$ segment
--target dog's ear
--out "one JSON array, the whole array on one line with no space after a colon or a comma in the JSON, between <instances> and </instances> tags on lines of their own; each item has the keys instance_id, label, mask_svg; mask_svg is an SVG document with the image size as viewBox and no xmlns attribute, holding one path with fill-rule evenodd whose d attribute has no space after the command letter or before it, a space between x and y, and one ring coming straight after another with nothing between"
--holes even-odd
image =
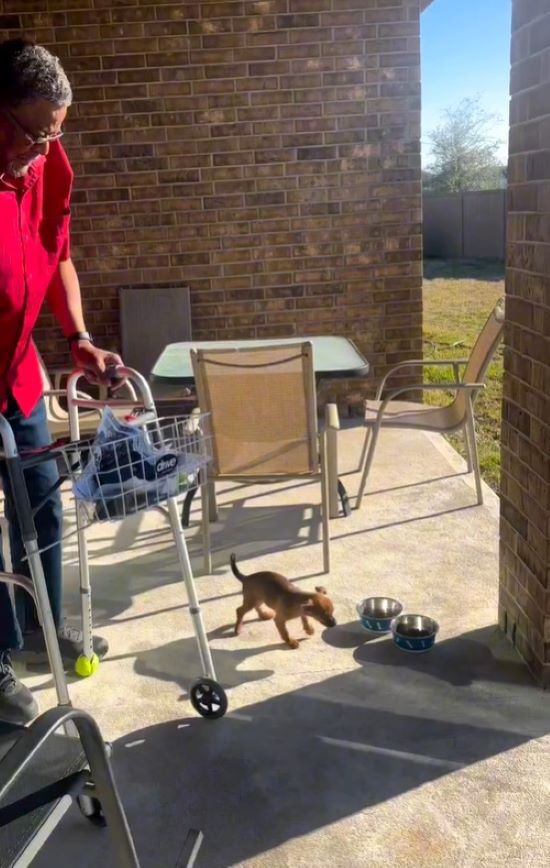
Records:
<instances>
[{"instance_id":1,"label":"dog's ear","mask_svg":"<svg viewBox=\"0 0 550 868\"><path fill-rule=\"evenodd\" d=\"M325 587L321 586L317 586L316 589L317 592L324 595L327 595L327 591Z\"/></svg>"}]
</instances>

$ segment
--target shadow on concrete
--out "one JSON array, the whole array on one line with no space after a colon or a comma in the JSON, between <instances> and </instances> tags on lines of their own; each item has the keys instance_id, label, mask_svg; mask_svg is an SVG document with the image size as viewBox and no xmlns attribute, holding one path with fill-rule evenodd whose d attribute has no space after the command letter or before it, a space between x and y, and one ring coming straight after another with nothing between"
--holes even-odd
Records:
<instances>
[{"instance_id":1,"label":"shadow on concrete","mask_svg":"<svg viewBox=\"0 0 550 868\"><path fill-rule=\"evenodd\" d=\"M436 650L422 655L410 654L399 650L391 639L387 642L367 645L366 643L357 649L354 655L356 661L366 666L374 664L384 667L398 668L419 673L427 677L435 678L457 687L466 686L485 681L533 687L533 681L525 665L515 653L499 631L497 626L490 626L439 643Z\"/></svg>"},{"instance_id":2,"label":"shadow on concrete","mask_svg":"<svg viewBox=\"0 0 550 868\"><path fill-rule=\"evenodd\" d=\"M128 656L129 659L135 659L134 669L137 674L178 684L182 690L181 699L185 698L192 681L201 675L197 644L194 638L186 638L171 642L158 648L152 649ZM273 669L264 669L252 670L239 668L245 661L249 661L254 655L260 655L272 650L280 650L283 646L278 642L254 649L243 649L236 645L234 649L211 649L217 679L225 688L230 689L242 684L267 678L275 674ZM209 640L227 636L232 630L227 626L208 633Z\"/></svg>"},{"instance_id":3,"label":"shadow on concrete","mask_svg":"<svg viewBox=\"0 0 550 868\"><path fill-rule=\"evenodd\" d=\"M276 485L277 504L273 506L258 507L249 505L251 501L270 496L269 485L260 493L250 491L228 503L222 502L219 507L219 521L211 524L211 544L213 553L228 546L221 544L222 538L230 539L233 546L249 546L260 542L266 552L317 543L321 538L321 511L319 486L311 483L298 482L287 486ZM104 535L94 539L93 550L94 557L104 557L111 554L134 550L147 549L156 541L172 536L166 512L158 507L159 520L165 514L164 526L146 530L142 530L143 513L132 516L117 525L115 533L107 529ZM202 535L200 529L200 510L192 514L193 526L186 533L191 556L198 556L197 549L202 548ZM285 502L285 493L291 492L295 498L297 489L309 487L310 492L305 493L305 503ZM223 490L224 497L231 491L243 491L244 485L237 488ZM310 504L308 497L312 490L317 500Z\"/></svg>"},{"instance_id":4,"label":"shadow on concrete","mask_svg":"<svg viewBox=\"0 0 550 868\"><path fill-rule=\"evenodd\" d=\"M459 505L443 510L438 510L425 514L414 516L410 518L400 518L393 521L366 527L351 531L338 534L331 534L331 540L338 540L350 537L407 525L455 514L478 507L477 501L467 505Z\"/></svg>"},{"instance_id":5,"label":"shadow on concrete","mask_svg":"<svg viewBox=\"0 0 550 868\"><path fill-rule=\"evenodd\" d=\"M212 550L215 563L219 560L218 553L223 552L225 565L229 545L243 557L251 556L258 557L262 555L317 543L321 538L321 511L319 503L293 504L278 503L272 507L248 506L249 498L234 500L229 506L221 505L219 509L219 521L211 527ZM320 555L320 567L323 560Z\"/></svg>"},{"instance_id":6,"label":"shadow on concrete","mask_svg":"<svg viewBox=\"0 0 550 868\"><path fill-rule=\"evenodd\" d=\"M366 490L364 494L365 498L373 496L381 495L414 488L417 488L421 486L434 484L463 476L464 477L469 475L469 471L465 470L430 478L409 483L397 485L386 488L378 488L374 490ZM342 475L353 475L356 471L350 471L349 474Z\"/></svg>"},{"instance_id":7,"label":"shadow on concrete","mask_svg":"<svg viewBox=\"0 0 550 868\"><path fill-rule=\"evenodd\" d=\"M131 517L117 527L113 537L107 528L104 536L94 537L89 543L94 621L96 628L111 623L130 608L134 598L160 587L182 582L182 607L186 606L187 599L169 526L143 530L140 515ZM291 504L272 507L247 506L248 497L220 507L220 521L212 525L211 532L214 572L205 581L227 573L230 551L235 551L239 559L256 558L318 543L320 539L320 506ZM232 595L200 593L203 568L202 537L200 531L193 527L186 535L193 570L202 603ZM78 569L74 558L65 567L66 586L74 588L72 595L68 595L66 611L69 616L79 616L79 601L74 591L78 586ZM296 581L322 575L322 554L320 544L312 554L312 570L292 578ZM107 565L98 561L113 555L124 555ZM241 592L240 586L235 581L235 595Z\"/></svg>"},{"instance_id":8,"label":"shadow on concrete","mask_svg":"<svg viewBox=\"0 0 550 868\"><path fill-rule=\"evenodd\" d=\"M333 647L350 649L356 648L353 658L363 666L376 666L381 678L387 677L381 668L386 668L388 676L392 677L392 669L419 673L426 677L438 679L454 686L468 686L480 681L503 683L533 687L533 681L527 668L496 625L487 626L446 640L437 642L432 651L420 654L403 652L394 645L391 634L378 635L361 629L356 620L329 630L324 630L322 640Z\"/></svg>"},{"instance_id":9,"label":"shadow on concrete","mask_svg":"<svg viewBox=\"0 0 550 868\"><path fill-rule=\"evenodd\" d=\"M504 654L492 626L440 644L431 653L415 658L402 654L387 641L360 643L356 655L361 668L241 708L215 723L190 716L137 729L115 743L114 759L118 782L144 868L173 865L188 827L202 828L206 837L196 868L227 868L346 818L352 819L365 809L547 734L550 730L550 709L545 694L533 687L511 651ZM75 814L64 825L63 850L66 860L86 867L104 863L108 841L103 842ZM151 677L176 680L187 663L187 639L138 656L137 668ZM228 683L247 674L236 670L251 652L238 651L217 658L221 678ZM307 858L307 842L295 844L301 860ZM352 631L328 631L324 638ZM401 835L413 834L413 828L400 828ZM365 835L364 817L356 819ZM462 668L451 674L458 661ZM342 856L334 852L335 865Z\"/></svg>"},{"instance_id":10,"label":"shadow on concrete","mask_svg":"<svg viewBox=\"0 0 550 868\"><path fill-rule=\"evenodd\" d=\"M168 529L139 530L139 517L129 518L118 530L114 539L104 538L94 539L90 546L94 620L97 627L122 620L120 616L130 608L134 598L160 587L182 582L173 541ZM246 498L220 508L220 521L212 525L213 577L227 573L229 551L235 551L239 560L255 559L318 543L320 539L320 508L310 505L311 514L307 516L303 505L292 504L273 507L247 506ZM449 508L351 530L347 519L339 519L332 529L331 538L334 542L350 537L358 537L382 530L420 523L432 519L471 510L472 506L459 503ZM189 551L199 594L202 603L239 595L239 587L235 585L235 594L201 594L203 562L201 534L194 529L188 535ZM322 552L319 544L312 554L312 570L291 578L297 581L322 575ZM77 571L74 563L65 568L68 585L76 588L78 584ZM67 615L79 615L79 604L75 594L68 600ZM105 565L96 561L116 553L124 553L124 559ZM182 609L188 604L182 583ZM129 615L128 621L146 617Z\"/></svg>"}]
</instances>

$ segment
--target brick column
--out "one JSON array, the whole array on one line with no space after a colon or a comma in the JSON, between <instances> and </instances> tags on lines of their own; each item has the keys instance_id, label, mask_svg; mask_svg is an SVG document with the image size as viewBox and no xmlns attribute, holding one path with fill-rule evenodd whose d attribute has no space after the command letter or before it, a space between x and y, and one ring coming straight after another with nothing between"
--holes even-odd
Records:
<instances>
[{"instance_id":1,"label":"brick column","mask_svg":"<svg viewBox=\"0 0 550 868\"><path fill-rule=\"evenodd\" d=\"M550 686L550 252L550 8L547 0L514 0L512 47L509 179L508 256L506 283L507 317L502 438L501 549L499 620L502 628L512 640L541 684Z\"/></svg>"}]
</instances>

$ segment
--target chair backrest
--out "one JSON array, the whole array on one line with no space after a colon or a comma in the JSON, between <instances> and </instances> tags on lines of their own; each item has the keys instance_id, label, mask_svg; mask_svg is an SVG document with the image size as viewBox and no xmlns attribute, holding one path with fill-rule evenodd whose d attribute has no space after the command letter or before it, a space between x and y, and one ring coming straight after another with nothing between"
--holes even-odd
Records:
<instances>
[{"instance_id":1,"label":"chair backrest","mask_svg":"<svg viewBox=\"0 0 550 868\"><path fill-rule=\"evenodd\" d=\"M165 288L122 288L119 295L122 356L124 363L148 377L157 359L167 344L191 340L191 315L190 292L188 287Z\"/></svg>"},{"instance_id":2,"label":"chair backrest","mask_svg":"<svg viewBox=\"0 0 550 868\"><path fill-rule=\"evenodd\" d=\"M484 381L486 374L503 334L505 315L503 298L501 298L495 306L478 336L470 354L467 364L464 371L463 379L464 383L479 383ZM455 409L466 413L466 395L462 392L457 395L455 403Z\"/></svg>"},{"instance_id":3,"label":"chair backrest","mask_svg":"<svg viewBox=\"0 0 550 868\"><path fill-rule=\"evenodd\" d=\"M276 345L246 349L200 350L191 352L197 395L201 412L210 414L208 423L212 437L213 471L214 476L252 477L266 477L311 475L319 472L315 382L312 343Z\"/></svg>"}]
</instances>

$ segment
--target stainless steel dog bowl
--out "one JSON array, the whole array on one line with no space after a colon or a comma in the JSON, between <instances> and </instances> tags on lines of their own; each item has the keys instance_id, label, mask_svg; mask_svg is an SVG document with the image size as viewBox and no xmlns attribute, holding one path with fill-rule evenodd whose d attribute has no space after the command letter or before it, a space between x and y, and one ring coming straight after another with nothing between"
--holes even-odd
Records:
<instances>
[{"instance_id":1,"label":"stainless steel dog bowl","mask_svg":"<svg viewBox=\"0 0 550 868\"><path fill-rule=\"evenodd\" d=\"M433 647L439 627L438 623L430 617L418 614L403 614L393 619L390 626L394 642L401 650L414 653L422 653L429 650Z\"/></svg>"},{"instance_id":2,"label":"stainless steel dog bowl","mask_svg":"<svg viewBox=\"0 0 550 868\"><path fill-rule=\"evenodd\" d=\"M402 612L403 606L398 600L386 597L372 597L364 600L357 605L357 611L360 617L362 626L367 630L377 633L386 633L390 631L392 620Z\"/></svg>"}]
</instances>

